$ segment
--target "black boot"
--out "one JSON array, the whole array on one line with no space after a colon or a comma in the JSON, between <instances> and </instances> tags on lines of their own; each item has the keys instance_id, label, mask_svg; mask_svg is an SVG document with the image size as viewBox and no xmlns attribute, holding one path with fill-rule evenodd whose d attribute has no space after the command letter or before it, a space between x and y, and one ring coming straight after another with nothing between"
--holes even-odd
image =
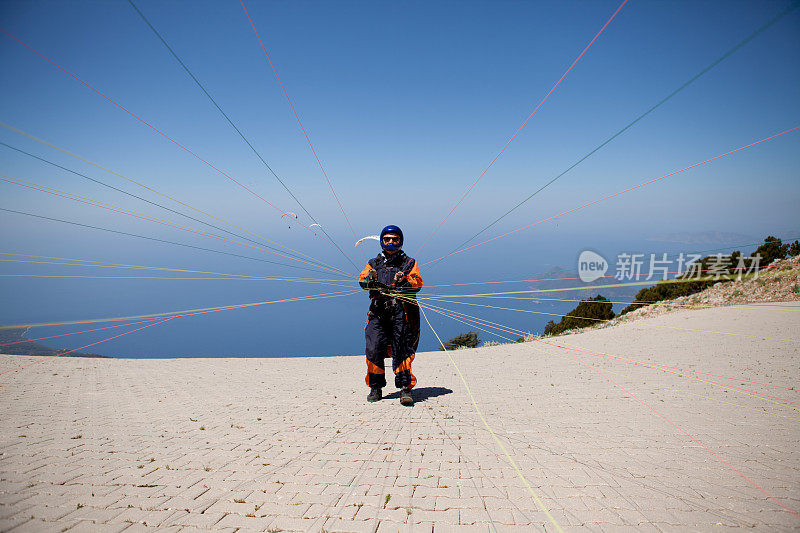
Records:
<instances>
[{"instance_id":1,"label":"black boot","mask_svg":"<svg viewBox=\"0 0 800 533\"><path fill-rule=\"evenodd\" d=\"M373 387L367 397L367 401L369 402L373 402L380 401L382 398L382 389L379 387Z\"/></svg>"},{"instance_id":2,"label":"black boot","mask_svg":"<svg viewBox=\"0 0 800 533\"><path fill-rule=\"evenodd\" d=\"M402 388L400 395L400 403L405 406L409 406L413 405L414 401L408 388Z\"/></svg>"}]
</instances>

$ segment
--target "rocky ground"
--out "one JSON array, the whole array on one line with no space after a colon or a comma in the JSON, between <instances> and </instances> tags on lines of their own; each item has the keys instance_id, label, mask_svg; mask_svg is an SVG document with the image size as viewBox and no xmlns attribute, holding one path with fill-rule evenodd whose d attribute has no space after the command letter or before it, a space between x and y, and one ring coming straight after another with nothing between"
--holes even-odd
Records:
<instances>
[{"instance_id":1,"label":"rocky ground","mask_svg":"<svg viewBox=\"0 0 800 533\"><path fill-rule=\"evenodd\" d=\"M699 293L649 305L616 318L606 325L612 325L649 317L653 317L676 311L695 308L725 306L769 302L800 301L800 256L796 256L775 262L753 279L728 282L720 282Z\"/></svg>"}]
</instances>

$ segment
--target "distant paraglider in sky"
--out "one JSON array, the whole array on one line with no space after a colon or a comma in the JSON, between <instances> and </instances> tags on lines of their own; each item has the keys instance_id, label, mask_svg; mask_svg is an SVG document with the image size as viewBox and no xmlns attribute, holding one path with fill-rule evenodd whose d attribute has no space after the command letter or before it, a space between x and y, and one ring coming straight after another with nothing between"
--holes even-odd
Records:
<instances>
[{"instance_id":1,"label":"distant paraglider in sky","mask_svg":"<svg viewBox=\"0 0 800 533\"><path fill-rule=\"evenodd\" d=\"M284 217L291 217L288 222L289 222L289 226L291 229L291 218L294 218L295 220L298 218L296 214L293 212L286 212L281 215L281 218L283 221Z\"/></svg>"},{"instance_id":2,"label":"distant paraglider in sky","mask_svg":"<svg viewBox=\"0 0 800 533\"><path fill-rule=\"evenodd\" d=\"M312 231L316 236L318 231L314 230L314 226L319 227L317 228L322 229L321 225L316 223L312 223L312 224L308 226L308 229Z\"/></svg>"},{"instance_id":3,"label":"distant paraglider in sky","mask_svg":"<svg viewBox=\"0 0 800 533\"><path fill-rule=\"evenodd\" d=\"M380 242L380 236L376 235L369 235L371 236L366 236L360 239L355 243L355 247L357 247L367 240L375 240L379 242Z\"/></svg>"}]
</instances>

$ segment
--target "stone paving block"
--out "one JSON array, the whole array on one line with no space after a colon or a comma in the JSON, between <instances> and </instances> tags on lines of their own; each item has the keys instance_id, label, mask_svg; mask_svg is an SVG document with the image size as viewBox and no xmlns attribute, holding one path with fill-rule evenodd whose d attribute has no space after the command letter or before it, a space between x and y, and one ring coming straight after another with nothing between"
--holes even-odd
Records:
<instances>
[{"instance_id":1,"label":"stone paving block","mask_svg":"<svg viewBox=\"0 0 800 533\"><path fill-rule=\"evenodd\" d=\"M157 510L185 510L187 509L200 511L204 509L202 502L198 502L197 500L188 499L178 496L167 499L167 500L158 502L155 506Z\"/></svg>"},{"instance_id":2,"label":"stone paving block","mask_svg":"<svg viewBox=\"0 0 800 533\"><path fill-rule=\"evenodd\" d=\"M149 526L157 526L162 523L167 521L174 515L181 512L171 510L159 511L149 511L138 509L126 509L106 521L109 523L116 523L127 522L143 524Z\"/></svg>"},{"instance_id":3,"label":"stone paving block","mask_svg":"<svg viewBox=\"0 0 800 533\"><path fill-rule=\"evenodd\" d=\"M410 524L400 523L389 521L381 521L378 525L377 529L374 533L408 533L411 531L413 526Z\"/></svg>"},{"instance_id":4,"label":"stone paving block","mask_svg":"<svg viewBox=\"0 0 800 533\"><path fill-rule=\"evenodd\" d=\"M252 511L255 504L252 504L244 502L235 502L229 498L224 500L218 500L205 510L208 512L217 513L221 512L224 513L230 513L242 515L246 514Z\"/></svg>"},{"instance_id":5,"label":"stone paving block","mask_svg":"<svg viewBox=\"0 0 800 533\"><path fill-rule=\"evenodd\" d=\"M389 494L391 497L387 502L384 497L384 507L389 509L408 508L412 508L416 506L416 502L420 500L420 505L423 505L422 500L416 499L408 495L398 491ZM435 508L435 501L425 500Z\"/></svg>"},{"instance_id":6,"label":"stone paving block","mask_svg":"<svg viewBox=\"0 0 800 533\"><path fill-rule=\"evenodd\" d=\"M437 509L437 503L440 498L428 495L430 496L412 496L409 500L410 504L413 508L432 511Z\"/></svg>"},{"instance_id":7,"label":"stone paving block","mask_svg":"<svg viewBox=\"0 0 800 533\"><path fill-rule=\"evenodd\" d=\"M484 498L487 497L502 498L506 497L506 494L495 487L482 487L480 486L476 487L469 485L463 485L459 487L459 497L465 498L476 497Z\"/></svg>"},{"instance_id":8,"label":"stone paving block","mask_svg":"<svg viewBox=\"0 0 800 533\"><path fill-rule=\"evenodd\" d=\"M271 517L251 517L235 514L228 514L215 524L214 523L214 528L220 527L221 528L231 527L253 529L258 529L262 531L266 529L274 519Z\"/></svg>"},{"instance_id":9,"label":"stone paving block","mask_svg":"<svg viewBox=\"0 0 800 533\"><path fill-rule=\"evenodd\" d=\"M22 502L24 503L17 503L10 505L0 505L0 520L6 519L19 514L23 514L36 507L28 503Z\"/></svg>"},{"instance_id":10,"label":"stone paving block","mask_svg":"<svg viewBox=\"0 0 800 533\"><path fill-rule=\"evenodd\" d=\"M25 523L31 520L29 516L15 519L0 518L0 531L8 531Z\"/></svg>"},{"instance_id":11,"label":"stone paving block","mask_svg":"<svg viewBox=\"0 0 800 533\"><path fill-rule=\"evenodd\" d=\"M82 507L84 508L69 511L58 518L54 518L57 520L61 518L68 520L85 521L89 521L97 523L105 523L111 521L115 518L123 513L124 509L99 509L91 507ZM60 511L65 511L65 508L56 508Z\"/></svg>"},{"instance_id":12,"label":"stone paving block","mask_svg":"<svg viewBox=\"0 0 800 533\"><path fill-rule=\"evenodd\" d=\"M545 523L540 523L529 525L515 525L501 524L495 525L495 531L498 533L526 533L534 531L557 531L550 522Z\"/></svg>"},{"instance_id":13,"label":"stone paving block","mask_svg":"<svg viewBox=\"0 0 800 533\"><path fill-rule=\"evenodd\" d=\"M59 520L72 512L68 509L57 507L35 506L30 507L26 507L17 513L6 518L12 519L29 517L49 521Z\"/></svg>"},{"instance_id":14,"label":"stone paving block","mask_svg":"<svg viewBox=\"0 0 800 533\"><path fill-rule=\"evenodd\" d=\"M163 527L146 525L141 523L134 523L124 530L129 533L152 533L157 531L160 533L178 533L182 529L178 526Z\"/></svg>"},{"instance_id":15,"label":"stone paving block","mask_svg":"<svg viewBox=\"0 0 800 533\"><path fill-rule=\"evenodd\" d=\"M359 510L357 506L334 506L328 508L326 515L333 518L337 518L345 520L353 520ZM314 516L310 509L305 514L312 517Z\"/></svg>"},{"instance_id":16,"label":"stone paving block","mask_svg":"<svg viewBox=\"0 0 800 533\"><path fill-rule=\"evenodd\" d=\"M408 509L403 508L399 509L393 509L377 508L366 505L359 509L355 517L355 519L363 521L369 520L388 521L400 523L405 523L408 519Z\"/></svg>"},{"instance_id":17,"label":"stone paving block","mask_svg":"<svg viewBox=\"0 0 800 533\"><path fill-rule=\"evenodd\" d=\"M580 522L586 524L601 524L599 523L615 524L620 523L622 520L621 516L613 510L605 509L586 510L580 509L575 509L574 506L569 506L569 513Z\"/></svg>"},{"instance_id":18,"label":"stone paving block","mask_svg":"<svg viewBox=\"0 0 800 533\"><path fill-rule=\"evenodd\" d=\"M317 523L317 521L312 519L307 519L287 517L275 517L267 528L279 531L309 531L313 524Z\"/></svg>"},{"instance_id":19,"label":"stone paving block","mask_svg":"<svg viewBox=\"0 0 800 533\"><path fill-rule=\"evenodd\" d=\"M442 487L444 486L431 487L419 486L414 491L414 496L418 498L431 496L437 498L441 497L458 498L460 490L458 486L452 486Z\"/></svg>"},{"instance_id":20,"label":"stone paving block","mask_svg":"<svg viewBox=\"0 0 800 533\"><path fill-rule=\"evenodd\" d=\"M481 524L462 525L444 524L434 524L433 533L493 533L493 531L488 523Z\"/></svg>"},{"instance_id":21,"label":"stone paving block","mask_svg":"<svg viewBox=\"0 0 800 533\"><path fill-rule=\"evenodd\" d=\"M330 518L323 523L322 530L331 533L372 533L375 528L375 524L369 521L361 521L345 520L337 518Z\"/></svg>"},{"instance_id":22,"label":"stone paving block","mask_svg":"<svg viewBox=\"0 0 800 533\"><path fill-rule=\"evenodd\" d=\"M514 524L515 522L512 512L508 509L485 509L481 507L458 508L459 516L459 524L466 525L490 521L495 524Z\"/></svg>"},{"instance_id":23,"label":"stone paving block","mask_svg":"<svg viewBox=\"0 0 800 533\"><path fill-rule=\"evenodd\" d=\"M194 526L185 526L178 530L181 533L208 533L210 529L206 528L201 528ZM240 528L216 528L212 530L216 533L238 533Z\"/></svg>"},{"instance_id":24,"label":"stone paving block","mask_svg":"<svg viewBox=\"0 0 800 533\"><path fill-rule=\"evenodd\" d=\"M408 518L408 522L415 523L430 522L444 524L459 524L459 510L455 509L452 509L444 511L430 511L418 509L412 509L412 511Z\"/></svg>"},{"instance_id":25,"label":"stone paving block","mask_svg":"<svg viewBox=\"0 0 800 533\"><path fill-rule=\"evenodd\" d=\"M0 494L0 513L3 507L19 506L35 496L35 494L29 493L14 493L8 492Z\"/></svg>"},{"instance_id":26,"label":"stone paving block","mask_svg":"<svg viewBox=\"0 0 800 533\"><path fill-rule=\"evenodd\" d=\"M192 512L181 512L179 511L172 515L166 523L172 525L191 526L200 528L209 529L216 525L225 515L225 513L219 512L220 513L208 512L204 513Z\"/></svg>"},{"instance_id":27,"label":"stone paving block","mask_svg":"<svg viewBox=\"0 0 800 533\"><path fill-rule=\"evenodd\" d=\"M170 499L166 497L162 498L154 498L152 499L136 495L130 495L128 496L124 496L120 499L108 505L109 508L117 508L121 509L136 508L146 509L149 508L158 508L163 506L164 503ZM82 504L82 498L77 502Z\"/></svg>"},{"instance_id":28,"label":"stone paving block","mask_svg":"<svg viewBox=\"0 0 800 533\"><path fill-rule=\"evenodd\" d=\"M14 528L13 531L17 533L60 533L71 524L68 522L49 522L36 518L38 519L32 519Z\"/></svg>"},{"instance_id":29,"label":"stone paving block","mask_svg":"<svg viewBox=\"0 0 800 533\"><path fill-rule=\"evenodd\" d=\"M103 524L99 524L94 522L82 520L75 523L66 522L62 520L58 522L62 528L68 528L67 530L71 533L118 533L130 527L130 523L112 524L107 523Z\"/></svg>"},{"instance_id":30,"label":"stone paving block","mask_svg":"<svg viewBox=\"0 0 800 533\"><path fill-rule=\"evenodd\" d=\"M483 500L477 497L471 498L465 498L435 497L435 510L459 509L468 508L477 508L479 509L483 507Z\"/></svg>"}]
</instances>

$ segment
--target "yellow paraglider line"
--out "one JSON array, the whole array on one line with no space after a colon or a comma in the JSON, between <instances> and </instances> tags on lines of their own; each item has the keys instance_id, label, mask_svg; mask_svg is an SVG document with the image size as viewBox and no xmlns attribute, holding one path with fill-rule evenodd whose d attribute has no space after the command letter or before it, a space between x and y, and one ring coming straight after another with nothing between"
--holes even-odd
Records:
<instances>
[{"instance_id":1,"label":"yellow paraglider line","mask_svg":"<svg viewBox=\"0 0 800 533\"><path fill-rule=\"evenodd\" d=\"M328 293L324 293L284 299L224 306L191 309L173 312L106 318L55 322L22 324L6 326L0 326L0 330L39 327L97 323L123 321L144 319L175 318L190 316L228 310L241 309L279 303L299 301L323 299L347 296L361 292L360 290L351 290Z\"/></svg>"},{"instance_id":2,"label":"yellow paraglider line","mask_svg":"<svg viewBox=\"0 0 800 533\"><path fill-rule=\"evenodd\" d=\"M312 256L303 253L265 237L252 232L229 221L194 207L174 197L161 192L149 186L142 183L75 154L65 149L50 143L31 134L0 121L0 126L16 133L67 155L127 181L145 189L162 197L170 200L196 212L228 225L246 233L254 237L288 250L311 260L316 261L328 267L336 270L348 276L349 274L337 268L322 262Z\"/></svg>"},{"instance_id":3,"label":"yellow paraglider line","mask_svg":"<svg viewBox=\"0 0 800 533\"><path fill-rule=\"evenodd\" d=\"M474 409L490 434L505 456L508 461L524 484L527 490L535 502L548 518L551 523L558 532L563 533L563 529L561 528L537 494L536 494L528 481L509 453L504 445L487 421L479 407L463 374L436 331L428 319L423 307L419 307L427 323L439 342L443 351L447 354L448 358L458 374L470 399Z\"/></svg>"},{"instance_id":4,"label":"yellow paraglider line","mask_svg":"<svg viewBox=\"0 0 800 533\"><path fill-rule=\"evenodd\" d=\"M346 286L343 280L337 279L265 276L225 273L210 271L161 267L101 262L96 261L45 256L41 256L0 252L0 255L46 259L55 259L59 261L41 261L10 259L0 259L0 262L7 262L33 264L42 264L98 268L145 270L214 275L220 277L207 279L223 279L227 278L236 279L317 283L328 282L342 286ZM75 263L63 262L61 261L76 261Z\"/></svg>"}]
</instances>

